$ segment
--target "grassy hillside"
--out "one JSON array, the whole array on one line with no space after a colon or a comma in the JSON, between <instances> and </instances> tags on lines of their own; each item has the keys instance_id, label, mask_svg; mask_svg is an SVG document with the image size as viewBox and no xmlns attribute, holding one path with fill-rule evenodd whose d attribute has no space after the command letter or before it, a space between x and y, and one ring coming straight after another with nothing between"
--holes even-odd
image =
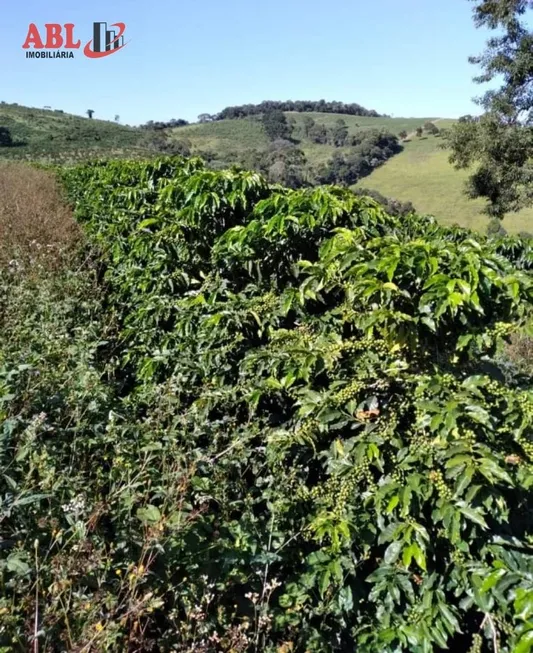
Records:
<instances>
[{"instance_id":1,"label":"grassy hillside","mask_svg":"<svg viewBox=\"0 0 533 653\"><path fill-rule=\"evenodd\" d=\"M194 151L213 151L223 155L233 152L240 152L251 149L262 150L268 146L269 141L263 130L260 117L254 116L240 119L190 125L173 129L174 138L179 140L188 139ZM305 117L311 117L317 123L323 124L328 128L333 127L337 120L343 119L347 126L349 135L365 129L379 129L384 128L397 135L404 130L410 133L430 118L377 118L339 114L311 112L302 113L286 112L287 117L295 123L293 138L305 153L311 163L322 163L329 159L336 148L330 145L317 144L304 137L302 129Z\"/></svg>"},{"instance_id":2,"label":"grassy hillside","mask_svg":"<svg viewBox=\"0 0 533 653\"><path fill-rule=\"evenodd\" d=\"M418 138L414 137L408 142L404 143L404 150L357 184L357 186L379 191L383 195L404 201L411 201L419 212L433 215L446 225L456 223L462 226L481 231L486 229L488 218L483 212L485 204L483 200L469 200L464 193L465 184L469 175L468 171L455 170L448 161L449 153L439 147L443 140L433 136ZM508 232L533 231L533 209L529 209L507 216L502 224ZM453 121L441 121L437 123L439 127L449 126Z\"/></svg>"},{"instance_id":3,"label":"grassy hillside","mask_svg":"<svg viewBox=\"0 0 533 653\"><path fill-rule=\"evenodd\" d=\"M286 115L294 120L297 125L303 125L305 117L311 117L315 122L325 124L328 128L333 127L338 120L342 117L348 128L349 136L363 129L384 128L395 134L399 134L403 129L409 133L429 120L435 120L435 118L397 118L381 117L377 118L362 116L353 116L340 114L322 113L313 112L305 113L287 112Z\"/></svg>"},{"instance_id":4,"label":"grassy hillside","mask_svg":"<svg viewBox=\"0 0 533 653\"><path fill-rule=\"evenodd\" d=\"M4 158L39 158L69 153L73 158L81 158L85 155L104 150L118 154L129 155L138 148L145 134L136 128L124 126L114 122L86 118L57 111L25 107L13 104L0 104L0 127L8 128L16 147L0 147L0 156Z\"/></svg>"},{"instance_id":5,"label":"grassy hillside","mask_svg":"<svg viewBox=\"0 0 533 653\"><path fill-rule=\"evenodd\" d=\"M265 149L268 145L269 141L263 130L260 119L256 117L251 117L234 120L225 120L214 122L193 124L172 130L173 137L179 140L186 139L190 140L194 151L212 151L223 156L231 152L240 152L252 149Z\"/></svg>"}]
</instances>

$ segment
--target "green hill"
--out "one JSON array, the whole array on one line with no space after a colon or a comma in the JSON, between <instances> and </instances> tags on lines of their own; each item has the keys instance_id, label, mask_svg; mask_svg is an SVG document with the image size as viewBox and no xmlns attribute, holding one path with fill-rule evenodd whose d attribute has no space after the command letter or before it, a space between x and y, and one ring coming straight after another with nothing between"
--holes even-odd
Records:
<instances>
[{"instance_id":1,"label":"green hill","mask_svg":"<svg viewBox=\"0 0 533 653\"><path fill-rule=\"evenodd\" d=\"M252 149L262 150L268 148L269 140L263 130L260 119L256 117L235 119L193 124L171 130L172 136L177 140L188 139L191 143L193 152L211 151L223 156L233 152L242 152Z\"/></svg>"},{"instance_id":2,"label":"green hill","mask_svg":"<svg viewBox=\"0 0 533 653\"><path fill-rule=\"evenodd\" d=\"M383 195L403 201L411 201L419 212L436 216L444 224L456 224L484 232L489 218L483 213L485 204L483 200L471 200L464 193L465 184L469 175L468 171L455 169L448 161L449 153L439 147L442 141L439 137L425 135L421 138L413 137L404 144L404 150L377 169L368 177L360 180L355 187L377 190ZM508 232L533 231L533 208L523 210L518 213L509 215L504 218L503 225ZM454 121L448 120L436 121L439 128L448 126Z\"/></svg>"},{"instance_id":3,"label":"green hill","mask_svg":"<svg viewBox=\"0 0 533 653\"><path fill-rule=\"evenodd\" d=\"M0 127L8 130L15 146L0 148L0 157L4 158L29 159L68 156L72 158L84 158L92 153L112 153L118 155L130 155L140 148L145 133L137 128L124 126L114 122L87 118L65 113L59 110L39 109L12 104L0 103Z\"/></svg>"},{"instance_id":4,"label":"green hill","mask_svg":"<svg viewBox=\"0 0 533 653\"><path fill-rule=\"evenodd\" d=\"M335 113L305 112L284 112L292 126L292 138L296 147L304 152L308 168L315 169L329 161L336 151L347 155L352 148L314 142L305 135L304 122L307 117L330 130L340 118L345 122L349 138L362 131L370 129L385 129L397 135L405 130L411 137L403 144L404 149L357 183L356 187L379 191L382 195L405 202L410 200L419 212L434 215L445 224L455 223L484 232L488 219L483 213L484 201L467 199L463 191L468 172L455 170L448 162L448 154L439 147L443 140L433 136L415 137L415 129L431 119L442 129L454 121L435 118L402 118L357 116ZM114 122L88 118L61 112L0 103L0 128L7 128L15 146L0 148L0 158L61 161L82 160L91 156L107 156L135 158L153 153L146 144L150 136L160 136L161 132L126 126ZM271 142L264 131L260 116L253 115L248 117L192 124L168 130L170 142L185 142L191 153L206 157L222 166L237 161L254 168L254 156L267 152ZM533 231L533 208L505 218L504 225L509 232Z\"/></svg>"},{"instance_id":5,"label":"green hill","mask_svg":"<svg viewBox=\"0 0 533 653\"><path fill-rule=\"evenodd\" d=\"M260 151L268 148L269 140L263 130L260 117L252 116L244 118L193 124L171 130L174 138L178 140L187 139L191 144L193 153L213 152L223 157L233 153L241 153L252 149ZM410 133L430 118L399 118L355 116L342 114L311 112L300 113L294 112L284 112L288 119L294 123L293 137L299 148L303 150L310 164L314 165L324 163L330 158L335 150L348 151L350 148L337 148L328 144L318 144L305 137L303 130L304 119L308 117L330 129L340 119L344 120L348 129L348 135L353 136L359 131L369 129L386 129L397 135L404 130Z\"/></svg>"}]
</instances>

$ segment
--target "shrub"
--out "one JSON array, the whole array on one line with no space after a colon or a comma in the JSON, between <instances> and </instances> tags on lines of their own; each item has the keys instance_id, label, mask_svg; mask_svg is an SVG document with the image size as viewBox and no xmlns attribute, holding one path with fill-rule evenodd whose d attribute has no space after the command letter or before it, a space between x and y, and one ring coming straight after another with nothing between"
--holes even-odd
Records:
<instances>
[{"instance_id":1,"label":"shrub","mask_svg":"<svg viewBox=\"0 0 533 653\"><path fill-rule=\"evenodd\" d=\"M404 202L391 198L387 198L377 191L364 188L358 188L353 191L358 195L371 197L381 205L389 215L400 217L404 217L417 210L416 209L411 202Z\"/></svg>"},{"instance_id":2,"label":"shrub","mask_svg":"<svg viewBox=\"0 0 533 653\"><path fill-rule=\"evenodd\" d=\"M1 491L11 501L2 526L11 546L4 565L4 635L29 648L24 624L40 619L44 639L70 649L214 651L426 651L444 649L463 651L496 640L500 651L527 650L533 613L531 525L533 396L528 385L502 381L486 367L503 339L529 317L533 287L529 274L512 262L528 248L524 243L490 240L413 215L391 217L374 201L335 187L297 190L268 185L260 175L251 172L206 170L199 159L96 163L61 172L78 216L107 270L98 288L65 293L75 301L47 300L48 310L35 311L11 292L10 313L24 311L12 324L34 323L8 342L2 407L8 423L2 455L11 472ZM60 342L67 343L63 366L57 366ZM76 312L83 295L92 299ZM31 368L16 368L25 359Z\"/></svg>"},{"instance_id":3,"label":"shrub","mask_svg":"<svg viewBox=\"0 0 533 653\"><path fill-rule=\"evenodd\" d=\"M14 145L13 140L10 132L8 128L6 127L0 126L0 147L4 146L5 147L9 147Z\"/></svg>"},{"instance_id":4,"label":"shrub","mask_svg":"<svg viewBox=\"0 0 533 653\"><path fill-rule=\"evenodd\" d=\"M505 229L502 224L501 220L497 218L492 218L489 222L487 226L487 235L492 236L503 236L507 233Z\"/></svg>"},{"instance_id":5,"label":"shrub","mask_svg":"<svg viewBox=\"0 0 533 653\"><path fill-rule=\"evenodd\" d=\"M424 125L424 130L428 133L432 135L436 135L439 134L439 129L433 122L429 121L427 121Z\"/></svg>"}]
</instances>

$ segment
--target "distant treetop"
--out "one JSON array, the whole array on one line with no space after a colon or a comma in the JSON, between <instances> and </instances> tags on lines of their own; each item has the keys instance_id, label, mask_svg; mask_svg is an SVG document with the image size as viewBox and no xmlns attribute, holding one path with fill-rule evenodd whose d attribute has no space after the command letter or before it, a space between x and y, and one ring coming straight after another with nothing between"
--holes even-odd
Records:
<instances>
[{"instance_id":1,"label":"distant treetop","mask_svg":"<svg viewBox=\"0 0 533 653\"><path fill-rule=\"evenodd\" d=\"M385 117L373 110L369 110L356 103L346 103L338 101L327 101L322 99L317 101L302 100L292 101L264 101L258 104L248 104L244 105L227 107L218 114L212 118L216 120L241 118L251 115L261 114L275 110L301 112L337 113L351 115L375 117Z\"/></svg>"},{"instance_id":2,"label":"distant treetop","mask_svg":"<svg viewBox=\"0 0 533 653\"><path fill-rule=\"evenodd\" d=\"M140 129L155 130L163 130L163 129L179 127L188 125L190 123L186 120L182 119L172 119L169 121L164 122L162 121L153 121L151 120L144 124L140 125Z\"/></svg>"}]
</instances>

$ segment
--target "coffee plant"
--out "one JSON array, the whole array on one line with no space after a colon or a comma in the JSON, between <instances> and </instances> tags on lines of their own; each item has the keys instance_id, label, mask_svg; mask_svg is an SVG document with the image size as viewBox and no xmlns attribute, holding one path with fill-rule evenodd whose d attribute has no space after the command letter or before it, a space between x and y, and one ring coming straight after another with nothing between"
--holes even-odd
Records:
<instances>
[{"instance_id":1,"label":"coffee plant","mask_svg":"<svg viewBox=\"0 0 533 653\"><path fill-rule=\"evenodd\" d=\"M75 213L97 255L94 286L72 303L50 297L45 312L5 300L27 329L6 345L0 409L4 410L3 550L0 643L15 641L20 648L41 640L46 650L339 652L530 651L533 646L533 399L528 377L501 372L494 359L506 339L530 318L533 291L527 242L512 238L492 240L418 216L391 217L373 200L336 187L293 190L267 184L259 174L236 170L210 171L199 160L174 157L144 162L97 162L59 171ZM61 346L44 347L43 325L62 333ZM7 284L26 288L10 274Z\"/></svg>"}]
</instances>

